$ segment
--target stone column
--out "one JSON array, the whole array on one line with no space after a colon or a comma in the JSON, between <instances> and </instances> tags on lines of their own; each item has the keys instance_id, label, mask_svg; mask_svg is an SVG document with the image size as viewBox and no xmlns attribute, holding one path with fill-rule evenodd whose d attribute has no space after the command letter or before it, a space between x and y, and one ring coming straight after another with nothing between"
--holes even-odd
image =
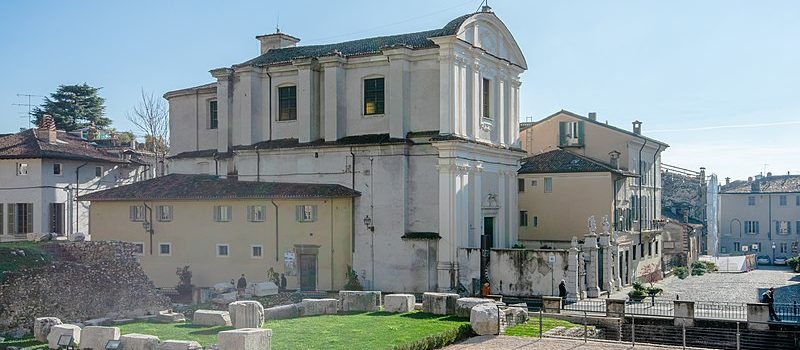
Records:
<instances>
[{"instance_id":1,"label":"stone column","mask_svg":"<svg viewBox=\"0 0 800 350\"><path fill-rule=\"evenodd\" d=\"M452 134L455 132L454 127L454 111L453 106L455 99L455 91L454 87L455 73L455 66L450 45L440 45L439 58L439 71L440 75L439 80L439 99L440 125L439 130L441 134Z\"/></svg>"},{"instance_id":2,"label":"stone column","mask_svg":"<svg viewBox=\"0 0 800 350\"><path fill-rule=\"evenodd\" d=\"M686 301L674 300L674 325L677 326L694 327L694 301Z\"/></svg>"},{"instance_id":3,"label":"stone column","mask_svg":"<svg viewBox=\"0 0 800 350\"><path fill-rule=\"evenodd\" d=\"M504 146L507 145L506 138L506 128L504 115L505 99L506 96L505 91L505 86L504 77L502 74L498 74L494 82L495 89L494 94L494 101L495 105L494 112L494 121L497 132L497 139L499 144Z\"/></svg>"},{"instance_id":4,"label":"stone column","mask_svg":"<svg viewBox=\"0 0 800 350\"><path fill-rule=\"evenodd\" d=\"M211 75L217 79L217 106L218 110L217 149L220 152L227 152L231 144L232 132L233 126L231 122L231 109L233 86L232 82L233 74L233 69L227 68L218 68L210 71Z\"/></svg>"},{"instance_id":5,"label":"stone column","mask_svg":"<svg viewBox=\"0 0 800 350\"><path fill-rule=\"evenodd\" d=\"M468 247L470 235L470 229L469 231L470 221L469 219L470 215L470 165L460 165L458 168L461 179L459 190L459 198L458 200L460 207L457 217L458 230L457 235L459 238L459 248L464 247Z\"/></svg>"},{"instance_id":6,"label":"stone column","mask_svg":"<svg viewBox=\"0 0 800 350\"><path fill-rule=\"evenodd\" d=\"M346 74L343 65L346 60L342 57L337 55L320 58L320 62L323 68L324 79L324 137L325 141L331 142L335 141L344 136L344 131L346 126L347 100L346 96L345 79Z\"/></svg>"},{"instance_id":7,"label":"stone column","mask_svg":"<svg viewBox=\"0 0 800 350\"><path fill-rule=\"evenodd\" d=\"M612 242L610 249L613 257L613 274L612 283L615 290L620 290L622 286L621 272L620 268L622 259L621 254L619 247L616 242Z\"/></svg>"},{"instance_id":8,"label":"stone column","mask_svg":"<svg viewBox=\"0 0 800 350\"><path fill-rule=\"evenodd\" d=\"M577 246L577 240L574 236L571 243L571 246L568 251L567 274L566 282L567 292L568 293L567 298L574 300L579 299L578 289L579 267L578 254L579 250Z\"/></svg>"},{"instance_id":9,"label":"stone column","mask_svg":"<svg viewBox=\"0 0 800 350\"><path fill-rule=\"evenodd\" d=\"M610 233L604 232L599 234L599 245L603 252L603 260L602 264L603 274L603 280L599 282L601 289L611 292L614 288L614 268L613 247L611 244Z\"/></svg>"},{"instance_id":10,"label":"stone column","mask_svg":"<svg viewBox=\"0 0 800 350\"><path fill-rule=\"evenodd\" d=\"M409 57L411 50L406 48L399 48L385 51L384 53L389 57L389 79L386 80L388 96L387 103L387 108L389 120L389 129L390 137L395 138L405 138L408 131L409 118L410 114L410 94Z\"/></svg>"},{"instance_id":11,"label":"stone column","mask_svg":"<svg viewBox=\"0 0 800 350\"><path fill-rule=\"evenodd\" d=\"M598 249L597 242L598 236L594 233L590 233L585 236L583 248L584 255L589 258L586 264L586 271L587 275L586 282L587 284L586 288L587 296L590 298L594 298L599 297L600 289L598 286Z\"/></svg>"},{"instance_id":12,"label":"stone column","mask_svg":"<svg viewBox=\"0 0 800 350\"><path fill-rule=\"evenodd\" d=\"M482 112L480 101L481 99L481 90L480 63L476 58L473 62L471 69L471 100L472 112L470 116L473 127L473 139L477 140L480 139L481 130L480 123Z\"/></svg>"},{"instance_id":13,"label":"stone column","mask_svg":"<svg viewBox=\"0 0 800 350\"><path fill-rule=\"evenodd\" d=\"M497 198L499 206L497 217L497 225L498 229L495 233L496 248L504 248L508 247L504 238L506 234L507 225L508 205L507 197L508 197L507 183L506 170L502 169L498 171L498 191Z\"/></svg>"},{"instance_id":14,"label":"stone column","mask_svg":"<svg viewBox=\"0 0 800 350\"><path fill-rule=\"evenodd\" d=\"M447 291L454 287L457 280L458 263L457 262L457 251L458 241L456 233L455 217L456 187L455 176L456 178L456 165L451 163L446 159L440 159L440 164L437 165L439 173L439 233L441 237L438 242L437 257L437 285L439 291Z\"/></svg>"},{"instance_id":15,"label":"stone column","mask_svg":"<svg viewBox=\"0 0 800 350\"><path fill-rule=\"evenodd\" d=\"M483 165L481 162L477 162L472 169L471 173L473 176L472 183L473 187L472 194L473 207L472 228L471 236L469 242L469 247L480 247L480 237L483 231L483 215L482 210L483 198L481 184L482 179Z\"/></svg>"},{"instance_id":16,"label":"stone column","mask_svg":"<svg viewBox=\"0 0 800 350\"><path fill-rule=\"evenodd\" d=\"M507 248L510 248L513 244L517 243L518 235L519 221L518 197L519 193L517 187L517 174L516 169L509 169L508 174L508 184L507 182L509 198L509 225L507 231Z\"/></svg>"}]
</instances>

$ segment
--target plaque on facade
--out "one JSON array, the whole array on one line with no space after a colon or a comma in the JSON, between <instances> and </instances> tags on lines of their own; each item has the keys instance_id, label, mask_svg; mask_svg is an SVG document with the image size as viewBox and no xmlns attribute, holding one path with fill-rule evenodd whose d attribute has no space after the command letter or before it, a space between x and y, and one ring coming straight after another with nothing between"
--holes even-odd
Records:
<instances>
[{"instance_id":1,"label":"plaque on facade","mask_svg":"<svg viewBox=\"0 0 800 350\"><path fill-rule=\"evenodd\" d=\"M292 249L288 249L284 254L284 271L285 275L290 276L295 276L297 275L295 259L295 254Z\"/></svg>"}]
</instances>

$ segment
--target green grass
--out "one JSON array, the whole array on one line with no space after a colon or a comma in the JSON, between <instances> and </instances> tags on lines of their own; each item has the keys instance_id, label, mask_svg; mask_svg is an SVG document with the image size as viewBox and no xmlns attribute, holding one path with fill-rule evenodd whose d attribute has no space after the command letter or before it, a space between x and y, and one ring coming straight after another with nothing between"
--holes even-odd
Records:
<instances>
[{"instance_id":1,"label":"green grass","mask_svg":"<svg viewBox=\"0 0 800 350\"><path fill-rule=\"evenodd\" d=\"M530 318L527 323L513 326L506 329L505 334L507 335L516 336L539 337L539 318ZM576 327L581 325L558 319L548 318L542 318L542 331L546 332L554 328L561 326L568 328Z\"/></svg>"},{"instance_id":2,"label":"green grass","mask_svg":"<svg viewBox=\"0 0 800 350\"><path fill-rule=\"evenodd\" d=\"M272 348L277 350L286 349L388 349L413 343L442 344L442 335L451 340L465 333L468 328L469 320L450 316L439 316L418 312L403 314L396 314L380 312L340 315L330 315L271 321L265 323L264 328L273 329ZM143 322L120 325L121 334L136 333L155 335L164 340L172 339L179 340L194 340L205 346L216 343L218 333L231 327L216 327L194 326L190 324L163 324ZM22 339L26 346L36 345L29 339ZM8 342L0 344L0 350L5 345L18 345ZM26 347L25 350L40 349L39 347Z\"/></svg>"},{"instance_id":3,"label":"green grass","mask_svg":"<svg viewBox=\"0 0 800 350\"><path fill-rule=\"evenodd\" d=\"M23 241L17 242L8 242L0 243L0 282L4 281L5 272L12 272L27 268L39 266L52 261L52 256L42 249L42 243ZM12 251L17 251L22 249L25 254L24 256L12 254Z\"/></svg>"}]
</instances>

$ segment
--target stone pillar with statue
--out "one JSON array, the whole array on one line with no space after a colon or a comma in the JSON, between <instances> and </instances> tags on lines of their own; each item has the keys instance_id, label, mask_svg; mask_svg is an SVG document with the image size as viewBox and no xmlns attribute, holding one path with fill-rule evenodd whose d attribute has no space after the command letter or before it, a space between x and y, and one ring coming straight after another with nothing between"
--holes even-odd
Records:
<instances>
[{"instance_id":1,"label":"stone pillar with statue","mask_svg":"<svg viewBox=\"0 0 800 350\"><path fill-rule=\"evenodd\" d=\"M586 278L586 289L587 297L591 298L595 298L600 296L598 267L599 269L599 257L598 236L596 232L596 224L595 217L591 216L588 220L588 225L589 233L585 235L583 250L585 260Z\"/></svg>"},{"instance_id":2,"label":"stone pillar with statue","mask_svg":"<svg viewBox=\"0 0 800 350\"><path fill-rule=\"evenodd\" d=\"M615 289L617 279L614 272L615 271L616 253L617 251L613 245L611 232L609 232L610 228L610 224L607 216L604 216L602 224L603 232L599 234L599 244L602 254L602 279L599 281L601 289L610 292Z\"/></svg>"},{"instance_id":3,"label":"stone pillar with statue","mask_svg":"<svg viewBox=\"0 0 800 350\"><path fill-rule=\"evenodd\" d=\"M567 294L567 299L576 300L580 298L578 292L579 290L578 284L579 272L578 247L577 238L573 237L571 242L571 246L568 250L568 256L566 280Z\"/></svg>"}]
</instances>

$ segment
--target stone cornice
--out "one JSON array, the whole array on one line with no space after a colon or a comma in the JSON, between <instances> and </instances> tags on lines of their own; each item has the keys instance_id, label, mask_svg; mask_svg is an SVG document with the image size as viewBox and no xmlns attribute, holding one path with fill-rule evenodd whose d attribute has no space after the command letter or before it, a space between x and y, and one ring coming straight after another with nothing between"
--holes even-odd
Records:
<instances>
[{"instance_id":1,"label":"stone cornice","mask_svg":"<svg viewBox=\"0 0 800 350\"><path fill-rule=\"evenodd\" d=\"M225 67L223 68L219 68L213 69L209 71L212 76L213 77L219 80L224 79L228 79L234 71L232 68Z\"/></svg>"}]
</instances>

